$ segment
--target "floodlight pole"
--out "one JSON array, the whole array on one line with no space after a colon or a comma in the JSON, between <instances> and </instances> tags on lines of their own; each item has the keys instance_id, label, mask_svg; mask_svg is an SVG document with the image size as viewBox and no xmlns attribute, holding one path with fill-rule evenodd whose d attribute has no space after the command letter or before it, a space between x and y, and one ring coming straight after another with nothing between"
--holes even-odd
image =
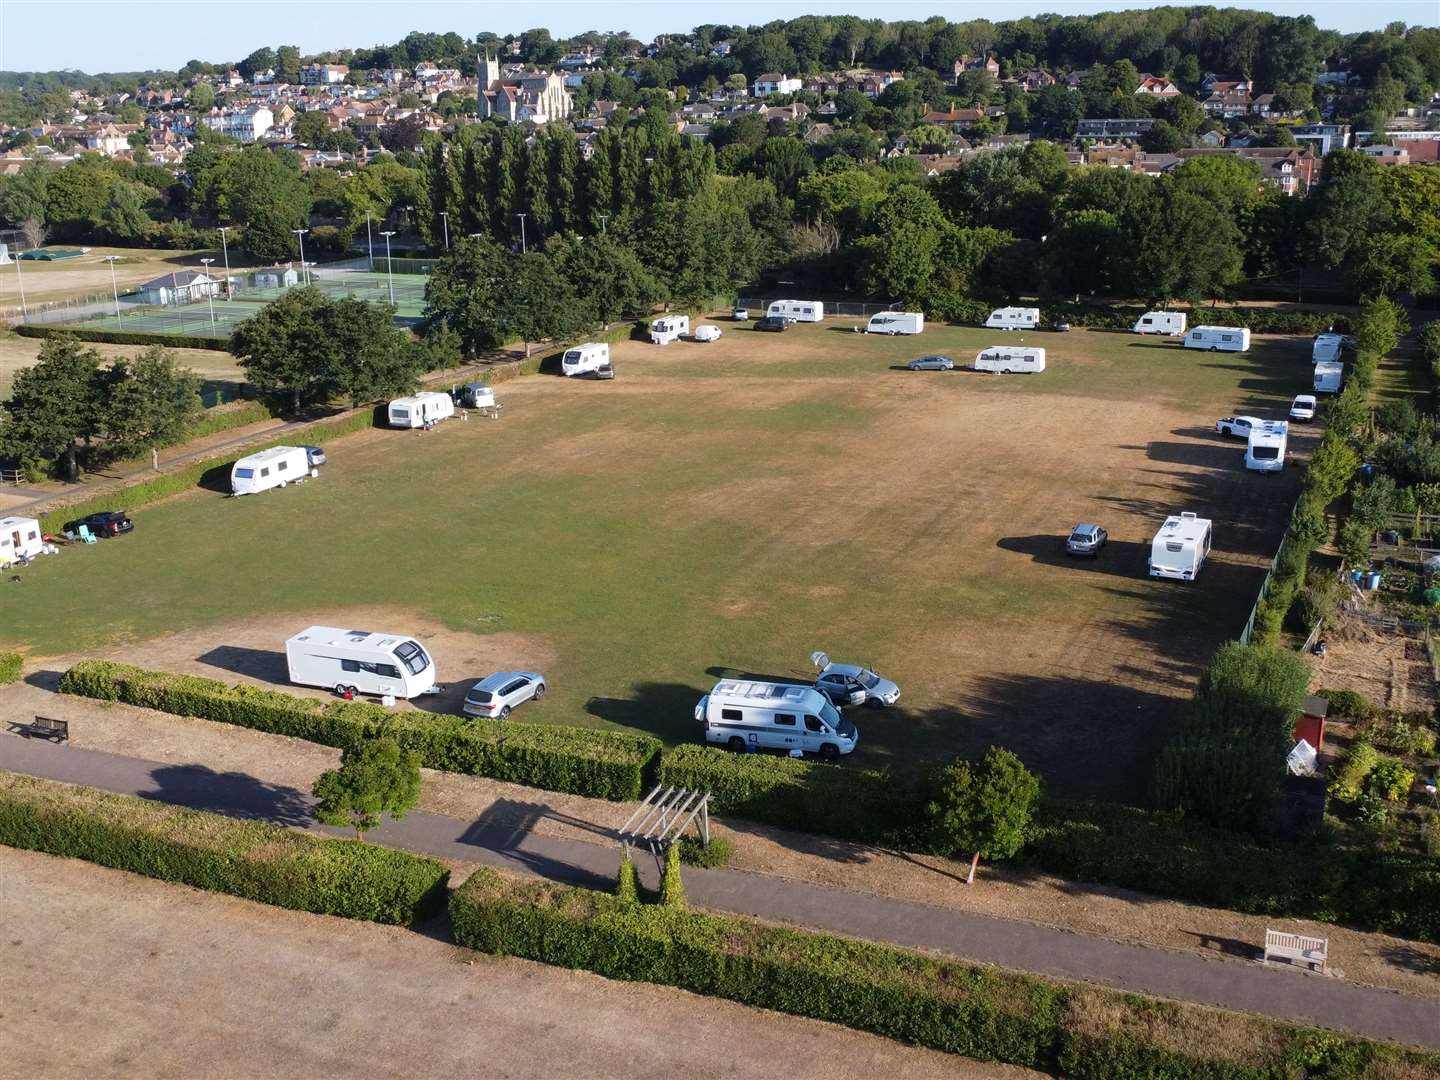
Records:
<instances>
[{"instance_id":1,"label":"floodlight pole","mask_svg":"<svg viewBox=\"0 0 1440 1080\"><path fill-rule=\"evenodd\" d=\"M222 249L224 260L225 270L226 300L232 299L231 286L230 269L228 261L228 250L227 233L232 226L217 227L222 239Z\"/></svg>"},{"instance_id":2,"label":"floodlight pole","mask_svg":"<svg viewBox=\"0 0 1440 1080\"><path fill-rule=\"evenodd\" d=\"M448 236L448 212L439 212L439 215L442 219L442 226L444 233L444 245L447 252L450 247Z\"/></svg>"},{"instance_id":3,"label":"floodlight pole","mask_svg":"<svg viewBox=\"0 0 1440 1080\"><path fill-rule=\"evenodd\" d=\"M395 231L382 231L381 235L385 238L386 243L387 265L387 273L389 292L389 300L392 306L394 305L393 278L393 265L390 253L390 237L395 235Z\"/></svg>"},{"instance_id":4,"label":"floodlight pole","mask_svg":"<svg viewBox=\"0 0 1440 1080\"><path fill-rule=\"evenodd\" d=\"M370 272L373 272L374 255L373 248L373 239L371 231L371 214L367 209L366 214L367 236L367 246L369 254L369 264Z\"/></svg>"},{"instance_id":5,"label":"floodlight pole","mask_svg":"<svg viewBox=\"0 0 1440 1080\"><path fill-rule=\"evenodd\" d=\"M24 252L18 252L15 261L20 298L22 310L22 322L28 322L28 311L26 305L23 287L23 275L21 272L21 256Z\"/></svg>"},{"instance_id":6,"label":"floodlight pole","mask_svg":"<svg viewBox=\"0 0 1440 1080\"><path fill-rule=\"evenodd\" d=\"M120 311L118 303L118 286L116 282L116 277L114 269L115 262L119 260L119 256L113 255L104 256L105 261L109 264L112 278L112 294L114 298L115 314L118 329L121 325L121 320Z\"/></svg>"},{"instance_id":7,"label":"floodlight pole","mask_svg":"<svg viewBox=\"0 0 1440 1080\"><path fill-rule=\"evenodd\" d=\"M212 333L216 328L216 324L213 300L213 279L210 273L210 266L215 260L212 257L208 258L202 258L200 261L205 265L206 271L206 277L212 279L207 282L207 299L209 303L209 310L212 326ZM117 301L117 319L118 317L118 299Z\"/></svg>"},{"instance_id":8,"label":"floodlight pole","mask_svg":"<svg viewBox=\"0 0 1440 1080\"><path fill-rule=\"evenodd\" d=\"M310 230L301 228L292 230L299 239L299 246L301 266L305 283L308 287L309 281L308 269L307 271L303 243L303 235Z\"/></svg>"},{"instance_id":9,"label":"floodlight pole","mask_svg":"<svg viewBox=\"0 0 1440 1080\"><path fill-rule=\"evenodd\" d=\"M528 215L524 213L517 213L516 215L520 221L520 225L522 244L522 254L526 253L525 217Z\"/></svg>"}]
</instances>

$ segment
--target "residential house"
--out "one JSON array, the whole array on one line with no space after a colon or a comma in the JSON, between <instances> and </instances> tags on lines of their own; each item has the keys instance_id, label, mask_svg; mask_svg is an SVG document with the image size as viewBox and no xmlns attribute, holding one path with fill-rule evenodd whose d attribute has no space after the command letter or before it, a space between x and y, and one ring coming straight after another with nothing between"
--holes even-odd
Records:
<instances>
[{"instance_id":1,"label":"residential house","mask_svg":"<svg viewBox=\"0 0 1440 1080\"><path fill-rule=\"evenodd\" d=\"M244 80L237 70L231 69L225 73L225 75L217 79L217 84L223 88L234 89L244 85Z\"/></svg>"},{"instance_id":2,"label":"residential house","mask_svg":"<svg viewBox=\"0 0 1440 1080\"><path fill-rule=\"evenodd\" d=\"M1179 96L1181 92L1174 82L1165 77L1142 74L1134 94L1155 97L1165 99Z\"/></svg>"},{"instance_id":3,"label":"residential house","mask_svg":"<svg viewBox=\"0 0 1440 1080\"><path fill-rule=\"evenodd\" d=\"M1361 148L1361 152L1372 158L1381 164L1390 165L1402 165L1410 163L1410 156L1407 148L1403 146L1381 144L1379 145L1368 145Z\"/></svg>"},{"instance_id":4,"label":"residential house","mask_svg":"<svg viewBox=\"0 0 1440 1080\"><path fill-rule=\"evenodd\" d=\"M1285 194L1292 196L1301 194L1313 184L1319 173L1321 161L1307 145L1298 147L1188 148L1177 151L1181 160L1198 156L1226 154L1257 162L1261 167L1261 183L1277 187Z\"/></svg>"},{"instance_id":5,"label":"residential house","mask_svg":"<svg viewBox=\"0 0 1440 1080\"><path fill-rule=\"evenodd\" d=\"M782 73L769 72L757 76L751 86L753 96L761 98L776 94L791 94L799 92L802 87L802 81L798 78L788 76Z\"/></svg>"},{"instance_id":6,"label":"residential house","mask_svg":"<svg viewBox=\"0 0 1440 1080\"><path fill-rule=\"evenodd\" d=\"M981 109L977 108L952 108L945 112L933 111L925 114L923 123L947 127L955 133L973 130L975 126L983 120L996 115L992 109L997 109L1000 116L1004 114L1003 108L994 107Z\"/></svg>"},{"instance_id":7,"label":"residential house","mask_svg":"<svg viewBox=\"0 0 1440 1080\"><path fill-rule=\"evenodd\" d=\"M1021 72L1011 80L1027 93L1036 93L1056 83L1054 76L1044 69L1036 68Z\"/></svg>"},{"instance_id":8,"label":"residential house","mask_svg":"<svg viewBox=\"0 0 1440 1080\"><path fill-rule=\"evenodd\" d=\"M1246 115L1250 110L1250 96L1247 91L1237 90L1227 90L1223 91L1214 91L1201 102L1201 107L1207 115L1224 119L1235 118Z\"/></svg>"},{"instance_id":9,"label":"residential house","mask_svg":"<svg viewBox=\"0 0 1440 1080\"><path fill-rule=\"evenodd\" d=\"M142 129L140 124L106 124L85 133L82 140L84 146L88 149L96 151L105 156L113 156L121 152L130 150L129 136Z\"/></svg>"},{"instance_id":10,"label":"residential house","mask_svg":"<svg viewBox=\"0 0 1440 1080\"><path fill-rule=\"evenodd\" d=\"M343 83L349 71L348 66L339 64L309 64L301 67L299 74L301 84L307 86L325 86Z\"/></svg>"},{"instance_id":11,"label":"residential house","mask_svg":"<svg viewBox=\"0 0 1440 1080\"><path fill-rule=\"evenodd\" d=\"M220 284L219 280L199 271L181 270L158 277L141 285L139 289L141 303L163 305L190 303L216 294Z\"/></svg>"},{"instance_id":12,"label":"residential house","mask_svg":"<svg viewBox=\"0 0 1440 1080\"><path fill-rule=\"evenodd\" d=\"M257 86L273 84L276 79L276 71L272 68L265 68L252 73L252 84Z\"/></svg>"},{"instance_id":13,"label":"residential house","mask_svg":"<svg viewBox=\"0 0 1440 1080\"><path fill-rule=\"evenodd\" d=\"M274 114L267 106L253 105L242 109L220 111L204 117L202 121L206 126L243 142L254 142L265 136L274 125Z\"/></svg>"},{"instance_id":14,"label":"residential house","mask_svg":"<svg viewBox=\"0 0 1440 1080\"><path fill-rule=\"evenodd\" d=\"M1000 64L991 56L986 54L976 57L963 55L954 61L953 68L954 79L958 81L961 75L968 71L983 70L998 80L1000 73Z\"/></svg>"},{"instance_id":15,"label":"residential house","mask_svg":"<svg viewBox=\"0 0 1440 1080\"><path fill-rule=\"evenodd\" d=\"M1321 72L1314 81L1323 86L1347 87L1351 83L1351 73L1347 70Z\"/></svg>"},{"instance_id":16,"label":"residential house","mask_svg":"<svg viewBox=\"0 0 1440 1080\"><path fill-rule=\"evenodd\" d=\"M709 52L711 56L722 58L730 56L736 43L734 39L725 39L711 43Z\"/></svg>"},{"instance_id":17,"label":"residential house","mask_svg":"<svg viewBox=\"0 0 1440 1080\"><path fill-rule=\"evenodd\" d=\"M1083 119L1077 122L1076 139L1110 140L1115 139L1136 139L1144 137L1149 132L1156 122L1154 118L1107 118L1105 119Z\"/></svg>"},{"instance_id":18,"label":"residential house","mask_svg":"<svg viewBox=\"0 0 1440 1080\"><path fill-rule=\"evenodd\" d=\"M711 128L710 124L684 123L679 130L679 135L689 137L701 142L708 142L711 135Z\"/></svg>"},{"instance_id":19,"label":"residential house","mask_svg":"<svg viewBox=\"0 0 1440 1080\"><path fill-rule=\"evenodd\" d=\"M1297 143L1310 145L1321 159L1335 149L1348 148L1352 145L1352 133L1349 125L1341 124L1310 124L1291 127L1290 131Z\"/></svg>"}]
</instances>

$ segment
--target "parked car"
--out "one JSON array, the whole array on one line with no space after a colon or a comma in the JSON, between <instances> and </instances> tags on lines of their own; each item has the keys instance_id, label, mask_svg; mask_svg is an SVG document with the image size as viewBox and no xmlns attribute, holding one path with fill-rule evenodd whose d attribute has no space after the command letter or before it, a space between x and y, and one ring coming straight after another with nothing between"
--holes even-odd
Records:
<instances>
[{"instance_id":1,"label":"parked car","mask_svg":"<svg viewBox=\"0 0 1440 1080\"><path fill-rule=\"evenodd\" d=\"M133 522L124 511L104 511L65 523L62 531L68 535L77 535L81 526L86 526L91 534L97 537L104 538L114 537L133 530L134 526Z\"/></svg>"},{"instance_id":2,"label":"parked car","mask_svg":"<svg viewBox=\"0 0 1440 1080\"><path fill-rule=\"evenodd\" d=\"M1061 320L1054 323L1053 328L1056 332L1069 332L1071 329L1071 324L1067 321Z\"/></svg>"},{"instance_id":3,"label":"parked car","mask_svg":"<svg viewBox=\"0 0 1440 1080\"><path fill-rule=\"evenodd\" d=\"M748 309L744 307L736 307L733 311L732 316L735 321L748 321L749 317Z\"/></svg>"},{"instance_id":4,"label":"parked car","mask_svg":"<svg viewBox=\"0 0 1440 1080\"><path fill-rule=\"evenodd\" d=\"M1066 541L1065 548L1067 554L1079 556L1097 557L1109 539L1105 529L1099 525L1082 523L1075 525Z\"/></svg>"},{"instance_id":5,"label":"parked car","mask_svg":"<svg viewBox=\"0 0 1440 1080\"><path fill-rule=\"evenodd\" d=\"M955 369L954 360L945 356L936 355L922 357L912 361L907 365L909 370L915 371L928 370L948 371Z\"/></svg>"},{"instance_id":6,"label":"parked car","mask_svg":"<svg viewBox=\"0 0 1440 1080\"><path fill-rule=\"evenodd\" d=\"M470 716L506 719L514 708L531 699L538 700L544 696L546 684L543 676L538 673L509 671L496 673L474 685L465 698L463 712Z\"/></svg>"},{"instance_id":7,"label":"parked car","mask_svg":"<svg viewBox=\"0 0 1440 1080\"><path fill-rule=\"evenodd\" d=\"M782 332L787 330L792 320L779 316L766 316L754 323L754 329L758 331L773 332Z\"/></svg>"},{"instance_id":8,"label":"parked car","mask_svg":"<svg viewBox=\"0 0 1440 1080\"><path fill-rule=\"evenodd\" d=\"M1291 420L1299 422L1307 422L1314 419L1317 411L1317 398L1313 395L1296 395L1289 410L1289 416Z\"/></svg>"},{"instance_id":9,"label":"parked car","mask_svg":"<svg viewBox=\"0 0 1440 1080\"><path fill-rule=\"evenodd\" d=\"M326 463L327 459L326 453L322 447L310 445L303 445L302 447L306 452L309 466L312 468Z\"/></svg>"},{"instance_id":10,"label":"parked car","mask_svg":"<svg viewBox=\"0 0 1440 1080\"><path fill-rule=\"evenodd\" d=\"M599 366L591 373L593 378L601 380L614 380L615 374L613 363L607 361Z\"/></svg>"},{"instance_id":11,"label":"parked car","mask_svg":"<svg viewBox=\"0 0 1440 1080\"><path fill-rule=\"evenodd\" d=\"M820 667L815 686L837 706L865 704L878 708L895 705L901 690L894 682L881 677L872 670L857 665L830 663L824 653L812 657Z\"/></svg>"},{"instance_id":12,"label":"parked car","mask_svg":"<svg viewBox=\"0 0 1440 1080\"><path fill-rule=\"evenodd\" d=\"M1218 434L1242 438L1247 438L1253 428L1259 426L1262 422L1259 418L1244 415L1223 417L1216 421L1215 429Z\"/></svg>"}]
</instances>

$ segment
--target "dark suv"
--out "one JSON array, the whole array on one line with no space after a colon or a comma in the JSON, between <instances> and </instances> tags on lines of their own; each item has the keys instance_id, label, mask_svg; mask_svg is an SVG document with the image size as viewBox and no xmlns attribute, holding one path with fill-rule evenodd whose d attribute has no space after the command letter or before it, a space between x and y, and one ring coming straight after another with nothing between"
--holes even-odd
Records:
<instances>
[{"instance_id":1,"label":"dark suv","mask_svg":"<svg viewBox=\"0 0 1440 1080\"><path fill-rule=\"evenodd\" d=\"M106 511L68 522L64 525L63 532L67 534L78 534L80 526L86 526L94 536L102 538L117 536L133 530L134 524L124 511Z\"/></svg>"},{"instance_id":2,"label":"dark suv","mask_svg":"<svg viewBox=\"0 0 1440 1080\"><path fill-rule=\"evenodd\" d=\"M754 323L754 330L768 332L782 332L787 330L792 320L779 316L766 316Z\"/></svg>"}]
</instances>

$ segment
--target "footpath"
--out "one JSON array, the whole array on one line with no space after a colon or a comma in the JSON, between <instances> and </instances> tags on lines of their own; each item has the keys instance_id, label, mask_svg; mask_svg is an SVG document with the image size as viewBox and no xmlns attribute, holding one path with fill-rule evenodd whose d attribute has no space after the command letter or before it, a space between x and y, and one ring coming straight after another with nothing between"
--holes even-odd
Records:
<instances>
[{"instance_id":1,"label":"footpath","mask_svg":"<svg viewBox=\"0 0 1440 1080\"><path fill-rule=\"evenodd\" d=\"M685 868L686 893L697 906L950 955L960 959L1262 1015L1387 1040L1440 1049L1440 1001L1232 959L1210 959L1127 944L1028 923L736 870ZM180 765L0 736L0 769L241 817L266 820L341 836L350 834L314 823L309 794L237 773L218 774L204 766ZM591 888L608 888L614 883L620 847L536 834L524 820L478 818L467 820L414 810L400 821L388 821L366 836L370 841L464 863L479 863ZM647 885L658 881L657 866L643 853L636 866Z\"/></svg>"}]
</instances>

